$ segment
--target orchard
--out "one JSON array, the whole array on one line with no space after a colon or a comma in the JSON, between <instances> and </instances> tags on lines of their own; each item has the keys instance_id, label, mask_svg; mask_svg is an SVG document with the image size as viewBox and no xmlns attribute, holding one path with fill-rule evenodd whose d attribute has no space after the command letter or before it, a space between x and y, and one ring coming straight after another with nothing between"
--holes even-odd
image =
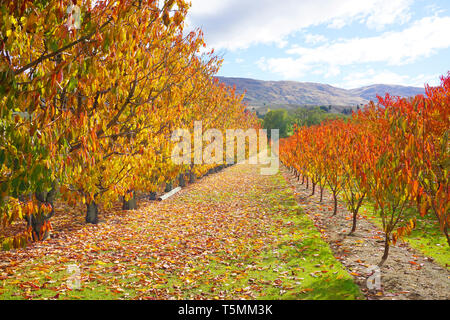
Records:
<instances>
[{"instance_id":1,"label":"orchard","mask_svg":"<svg viewBox=\"0 0 450 320\"><path fill-rule=\"evenodd\" d=\"M227 86L218 75L224 59L207 45L202 29L189 27L191 3L185 0L0 0L0 300L21 299L251 300L354 299L449 299L450 193L449 179L450 73L441 77L440 86L426 86L424 94L406 98L386 95L354 112L325 105L301 108L294 112L267 109L268 116L263 121L240 88ZM382 285L374 289L368 281L375 276L381 275ZM278 96L278 91L268 87L261 96ZM319 85L321 99L332 86ZM263 59L252 64L259 66L274 59Z\"/></svg>"},{"instance_id":2,"label":"orchard","mask_svg":"<svg viewBox=\"0 0 450 320\"><path fill-rule=\"evenodd\" d=\"M280 141L280 157L285 165L295 171L296 175L312 185L312 195L317 184L321 189L328 187L332 192L335 205L333 215L337 215L337 196L341 195L353 217L352 233L356 230L357 213L364 201L372 201L377 215L381 217L385 240L385 247L380 266L387 260L390 245L414 229L415 219L404 219L404 213L407 208L415 207L419 216L432 215L439 222L439 226L450 247L449 231L450 217L449 153L450 103L450 74L441 78L441 85L436 87L426 86L426 96L419 95L412 98L391 97L387 95L376 104L372 102L363 110L357 111L349 121L335 120L314 126L297 128L294 135Z\"/></svg>"},{"instance_id":3,"label":"orchard","mask_svg":"<svg viewBox=\"0 0 450 320\"><path fill-rule=\"evenodd\" d=\"M2 240L3 247L21 247L31 240L43 240L51 227L54 201L57 196L72 204L80 202L86 205L86 223L98 223L99 205L109 206L120 197L126 202L133 198L136 191L147 193L158 191L181 175L203 175L212 165L174 166L170 158L173 145L169 143L172 132L178 128L192 128L194 120L203 120L204 127L220 129L257 127L257 121L251 114L244 112L245 106L233 89L218 83L214 76L222 62L213 52L199 53L205 46L201 30L184 34L183 23L189 5L183 0L168 0L163 3L156 1L97 1L94 6L91 1L83 1L79 26L68 21L64 1L8 1L1 4L1 34L6 36L0 42L1 57L0 72L1 86L0 167L0 219L4 227L20 219L26 219L29 227L25 232Z\"/></svg>"}]
</instances>

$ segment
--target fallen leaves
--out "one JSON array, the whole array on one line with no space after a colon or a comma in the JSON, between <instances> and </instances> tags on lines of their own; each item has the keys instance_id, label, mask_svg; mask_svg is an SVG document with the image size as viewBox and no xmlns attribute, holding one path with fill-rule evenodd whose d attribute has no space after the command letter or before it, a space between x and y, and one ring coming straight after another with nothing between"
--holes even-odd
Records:
<instances>
[{"instance_id":1,"label":"fallen leaves","mask_svg":"<svg viewBox=\"0 0 450 320\"><path fill-rule=\"evenodd\" d=\"M40 298L51 299L105 298L110 299L254 299L265 295L275 288L278 296L292 296L308 294L314 290L307 286L315 281L328 281L328 277L342 278L334 265L335 261L330 252L328 258L333 260L324 264L322 247L327 245L320 238L320 232L311 233L312 223L301 227L293 215L296 209L284 204L291 195L282 193L288 188L270 177L259 175L258 168L250 166L235 166L216 175L207 177L184 189L174 197L162 202L141 201L139 209L123 213L119 204L109 209L102 208L102 218L104 222L97 225L85 225L79 212L63 205L59 205L53 224L54 231L52 239L15 252L0 252L0 279L5 281L8 296L15 294L26 299L34 299L45 288ZM66 283L69 278L67 267L74 264L80 267L81 290L70 290ZM298 259L301 263L287 264L292 258ZM308 228L308 235L304 234L302 228ZM266 263L269 255L272 264ZM302 243L306 236L310 241Z\"/></svg>"}]
</instances>

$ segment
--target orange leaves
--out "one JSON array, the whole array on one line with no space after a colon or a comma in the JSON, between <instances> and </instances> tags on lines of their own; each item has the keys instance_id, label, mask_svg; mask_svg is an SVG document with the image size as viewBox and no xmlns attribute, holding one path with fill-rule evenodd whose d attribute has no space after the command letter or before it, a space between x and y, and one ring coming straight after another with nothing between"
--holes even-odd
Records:
<instances>
[{"instance_id":1,"label":"orange leaves","mask_svg":"<svg viewBox=\"0 0 450 320\"><path fill-rule=\"evenodd\" d=\"M184 20L184 16L178 11L174 14L174 18L173 19L176 25L180 25L183 21Z\"/></svg>"},{"instance_id":2,"label":"orange leaves","mask_svg":"<svg viewBox=\"0 0 450 320\"><path fill-rule=\"evenodd\" d=\"M28 201L25 205L24 210L25 215L33 215L33 214L38 212L38 208L36 203L32 201Z\"/></svg>"},{"instance_id":3,"label":"orange leaves","mask_svg":"<svg viewBox=\"0 0 450 320\"><path fill-rule=\"evenodd\" d=\"M128 201L133 198L133 193L134 192L130 191L126 193L124 197L124 201Z\"/></svg>"},{"instance_id":4,"label":"orange leaves","mask_svg":"<svg viewBox=\"0 0 450 320\"><path fill-rule=\"evenodd\" d=\"M397 229L396 232L393 233L392 237L392 241L394 245L395 245L398 240L403 238L405 235L409 235L413 230L416 226L416 218L412 218L414 219L411 219L403 226Z\"/></svg>"},{"instance_id":5,"label":"orange leaves","mask_svg":"<svg viewBox=\"0 0 450 320\"><path fill-rule=\"evenodd\" d=\"M44 215L48 215L52 210L52 206L48 203L41 203L39 209L39 213ZM35 209L36 211L34 212L37 212L37 210ZM37 208L37 207L38 206L34 207Z\"/></svg>"},{"instance_id":6,"label":"orange leaves","mask_svg":"<svg viewBox=\"0 0 450 320\"><path fill-rule=\"evenodd\" d=\"M414 180L412 184L412 192L413 196L418 196L419 194L419 181L415 180Z\"/></svg>"}]
</instances>

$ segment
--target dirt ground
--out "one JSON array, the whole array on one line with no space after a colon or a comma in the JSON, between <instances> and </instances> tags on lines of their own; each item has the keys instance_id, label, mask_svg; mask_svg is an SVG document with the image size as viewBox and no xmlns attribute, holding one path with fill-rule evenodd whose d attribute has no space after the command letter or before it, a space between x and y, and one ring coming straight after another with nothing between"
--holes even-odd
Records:
<instances>
[{"instance_id":1,"label":"dirt ground","mask_svg":"<svg viewBox=\"0 0 450 320\"><path fill-rule=\"evenodd\" d=\"M381 288L369 290L367 284L368 278L374 279L376 275L370 268L377 265L381 258L384 246L383 237L383 232L365 217L359 217L356 231L352 236L347 235L351 229L351 215L345 207L344 203L339 202L337 215L332 217L333 203L331 193L324 189L323 202L320 204L320 189L316 187L316 194L310 197L311 187L307 190L287 168L282 166L281 171L286 180L293 188L298 202L306 213L313 219L317 228L321 231L323 239L328 242L336 258L344 265L360 287L365 296L370 300L450 300L450 272L416 250L412 248L406 243L401 242L391 247L388 259L379 271Z\"/></svg>"}]
</instances>

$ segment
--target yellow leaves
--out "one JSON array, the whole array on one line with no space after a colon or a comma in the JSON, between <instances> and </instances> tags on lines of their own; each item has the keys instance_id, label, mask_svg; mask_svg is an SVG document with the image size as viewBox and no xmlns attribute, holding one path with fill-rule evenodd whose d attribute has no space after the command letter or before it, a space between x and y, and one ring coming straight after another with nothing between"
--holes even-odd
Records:
<instances>
[{"instance_id":1,"label":"yellow leaves","mask_svg":"<svg viewBox=\"0 0 450 320\"><path fill-rule=\"evenodd\" d=\"M12 25L15 26L17 25L17 21L14 16L11 15L9 18Z\"/></svg>"},{"instance_id":2,"label":"yellow leaves","mask_svg":"<svg viewBox=\"0 0 450 320\"><path fill-rule=\"evenodd\" d=\"M6 250L5 251L12 249L10 248L13 248L13 238L8 238L2 241L4 242L1 243L2 247L2 250Z\"/></svg>"},{"instance_id":3,"label":"yellow leaves","mask_svg":"<svg viewBox=\"0 0 450 320\"><path fill-rule=\"evenodd\" d=\"M192 279L191 279L188 277L187 276L184 280L185 283L189 284L193 282Z\"/></svg>"},{"instance_id":4,"label":"yellow leaves","mask_svg":"<svg viewBox=\"0 0 450 320\"><path fill-rule=\"evenodd\" d=\"M25 231L17 235L9 237L2 239L0 239L0 249L3 250L7 251L14 248L21 248L26 246L30 238L30 234L28 230Z\"/></svg>"},{"instance_id":5,"label":"yellow leaves","mask_svg":"<svg viewBox=\"0 0 450 320\"><path fill-rule=\"evenodd\" d=\"M411 231L416 227L416 218L412 218L414 219L410 219L409 223L409 227Z\"/></svg>"},{"instance_id":6,"label":"yellow leaves","mask_svg":"<svg viewBox=\"0 0 450 320\"><path fill-rule=\"evenodd\" d=\"M174 15L173 19L176 25L180 25L183 22L184 18L184 17L181 12L177 11Z\"/></svg>"},{"instance_id":7,"label":"yellow leaves","mask_svg":"<svg viewBox=\"0 0 450 320\"><path fill-rule=\"evenodd\" d=\"M193 118L207 114L209 120L217 118L222 130L226 119L230 126L235 125L245 127L256 124L256 119L244 118L242 112L237 112L244 107L231 90L211 84L211 75L215 69L214 63L205 63L194 56L201 44L201 39L194 34L184 42L182 27L167 26L172 23L181 24L184 18L186 5L185 1L176 1L180 9L175 12L172 20L168 9L163 12L162 19L151 23L149 18L153 13L145 2L139 13L133 8L118 4L115 10L123 10L114 17L114 24L107 24L82 46L72 46L54 59L45 59L33 68L40 72L27 87L28 94L21 92L13 101L13 106L42 106L33 111L33 116L42 121L25 128L27 134L43 133L36 139L52 152L41 162L46 169L58 168L49 173L50 177L61 179L61 192L68 201L74 203L91 201L101 188L107 189L98 202L111 206L120 189L121 195L131 185L144 189L150 186L156 190L169 179L173 178L186 169L172 165L167 156L170 150L167 134L174 128L188 125ZM42 44L46 43L50 52L76 39L79 35L67 32L66 28L60 28L61 16L58 10L35 10L31 1L25 15L20 18L20 23L12 16L1 17L6 22L2 29L9 36L17 37L7 50L18 67L25 65L41 56L44 51ZM109 19L111 12L96 6L93 10L91 25L100 25ZM57 108L50 102L65 89L65 108ZM39 210L28 203L23 210L18 206L16 217L34 213ZM26 72L18 76L17 81L25 80L27 76ZM205 172L207 168L200 166L195 170ZM36 181L29 179L24 183L33 185ZM41 207L42 212L48 212L48 207ZM19 31L19 24L24 25L24 30ZM35 159L28 156L29 165ZM136 87L131 89L136 78ZM8 189L5 196L11 193Z\"/></svg>"}]
</instances>

